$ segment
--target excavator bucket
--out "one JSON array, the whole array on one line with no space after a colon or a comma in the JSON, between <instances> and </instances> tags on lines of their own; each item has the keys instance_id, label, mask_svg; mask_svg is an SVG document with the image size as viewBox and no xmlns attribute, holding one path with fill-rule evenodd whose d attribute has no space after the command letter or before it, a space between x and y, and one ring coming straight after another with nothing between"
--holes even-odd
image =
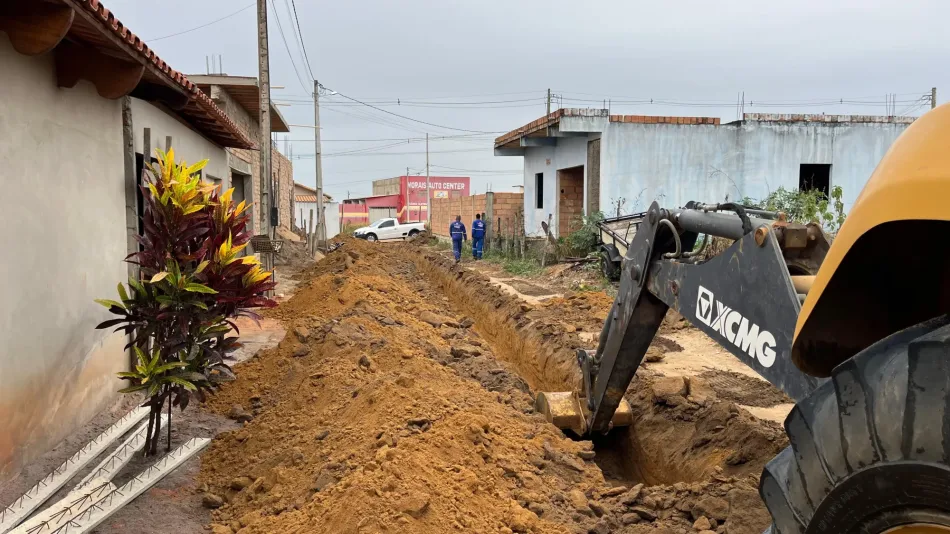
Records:
<instances>
[{"instance_id":1,"label":"excavator bucket","mask_svg":"<svg viewBox=\"0 0 950 534\"><path fill-rule=\"evenodd\" d=\"M587 434L587 423L589 412L586 399L575 392L539 392L535 401L535 410L544 415L546 420L562 430L570 430L580 436ZM632 422L632 411L628 402L623 399L611 419L611 427L618 427L629 426Z\"/></svg>"}]
</instances>

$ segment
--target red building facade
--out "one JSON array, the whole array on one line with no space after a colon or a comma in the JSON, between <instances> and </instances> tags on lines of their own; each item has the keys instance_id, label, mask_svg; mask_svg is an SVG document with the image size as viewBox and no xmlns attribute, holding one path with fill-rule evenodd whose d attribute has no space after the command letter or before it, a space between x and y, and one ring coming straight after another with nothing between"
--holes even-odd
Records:
<instances>
[{"instance_id":1,"label":"red building facade","mask_svg":"<svg viewBox=\"0 0 950 534\"><path fill-rule=\"evenodd\" d=\"M427 186L427 176L402 176L395 178L374 181L373 186L374 196L342 200L340 205L342 225L366 225L385 217L396 217L401 223L412 222L424 222L428 220L426 192ZM449 177L431 176L428 180L429 196L434 199L444 199L466 197L471 194L469 177Z\"/></svg>"}]
</instances>

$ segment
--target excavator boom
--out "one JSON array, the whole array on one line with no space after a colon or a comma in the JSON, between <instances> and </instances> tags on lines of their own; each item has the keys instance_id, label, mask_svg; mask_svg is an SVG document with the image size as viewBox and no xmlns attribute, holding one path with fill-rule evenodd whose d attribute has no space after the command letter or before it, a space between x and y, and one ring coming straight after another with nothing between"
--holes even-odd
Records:
<instances>
[{"instance_id":1,"label":"excavator boom","mask_svg":"<svg viewBox=\"0 0 950 534\"><path fill-rule=\"evenodd\" d=\"M787 224L781 214L747 209L735 204L704 205L692 203L680 210L666 210L653 203L641 222L624 258L618 294L606 319L596 351L578 351L578 361L583 377L583 391L571 402L566 393L539 393L537 407L556 425L582 433L604 433L614 426L629 424L629 407L622 399L669 308L674 309L770 382L794 399L802 399L820 385L822 380L799 372L790 358L796 319L811 281L829 247L818 225ZM712 236L736 240L732 245L711 259L704 259L702 248ZM693 250L702 235L700 250Z\"/></svg>"}]
</instances>

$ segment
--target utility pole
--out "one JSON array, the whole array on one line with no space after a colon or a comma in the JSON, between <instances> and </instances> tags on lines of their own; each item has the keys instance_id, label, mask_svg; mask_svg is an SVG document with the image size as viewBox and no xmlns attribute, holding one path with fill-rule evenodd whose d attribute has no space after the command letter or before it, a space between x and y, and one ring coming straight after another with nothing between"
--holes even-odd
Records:
<instances>
[{"instance_id":1,"label":"utility pole","mask_svg":"<svg viewBox=\"0 0 950 534\"><path fill-rule=\"evenodd\" d=\"M932 87L931 94L931 109L934 109L936 106L936 95L937 89L936 87Z\"/></svg>"},{"instance_id":2,"label":"utility pole","mask_svg":"<svg viewBox=\"0 0 950 534\"><path fill-rule=\"evenodd\" d=\"M317 225L316 232L317 240L325 245L327 237L326 230L324 204L323 186L320 125L319 104L319 84L317 80L314 80L314 125L315 147L315 166L317 198Z\"/></svg>"},{"instance_id":3,"label":"utility pole","mask_svg":"<svg viewBox=\"0 0 950 534\"><path fill-rule=\"evenodd\" d=\"M260 105L259 118L259 173L261 181L261 233L271 237L270 219L271 205L273 198L273 180L271 174L271 139L269 61L268 33L267 18L267 0L257 0L258 24L259 70L259 95ZM267 254L265 261L272 260ZM268 269L273 266L267 264Z\"/></svg>"},{"instance_id":4,"label":"utility pole","mask_svg":"<svg viewBox=\"0 0 950 534\"><path fill-rule=\"evenodd\" d=\"M429 153L429 134L426 132L426 196L427 218L427 222L431 232L431 203L430 180Z\"/></svg>"},{"instance_id":5,"label":"utility pole","mask_svg":"<svg viewBox=\"0 0 950 534\"><path fill-rule=\"evenodd\" d=\"M546 106L546 117L550 115L551 111L551 92L550 87L547 91Z\"/></svg>"}]
</instances>

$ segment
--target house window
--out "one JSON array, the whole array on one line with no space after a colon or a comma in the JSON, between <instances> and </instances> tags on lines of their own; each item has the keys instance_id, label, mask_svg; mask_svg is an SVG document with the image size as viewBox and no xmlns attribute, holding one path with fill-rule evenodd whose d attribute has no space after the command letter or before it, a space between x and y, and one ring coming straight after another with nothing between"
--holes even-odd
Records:
<instances>
[{"instance_id":1,"label":"house window","mask_svg":"<svg viewBox=\"0 0 950 534\"><path fill-rule=\"evenodd\" d=\"M831 164L801 164L799 178L799 191L806 191L814 189L818 190L826 196L830 194L830 182Z\"/></svg>"},{"instance_id":2,"label":"house window","mask_svg":"<svg viewBox=\"0 0 950 534\"><path fill-rule=\"evenodd\" d=\"M543 209L543 173L537 173L535 176L535 184L536 206L537 209Z\"/></svg>"}]
</instances>

